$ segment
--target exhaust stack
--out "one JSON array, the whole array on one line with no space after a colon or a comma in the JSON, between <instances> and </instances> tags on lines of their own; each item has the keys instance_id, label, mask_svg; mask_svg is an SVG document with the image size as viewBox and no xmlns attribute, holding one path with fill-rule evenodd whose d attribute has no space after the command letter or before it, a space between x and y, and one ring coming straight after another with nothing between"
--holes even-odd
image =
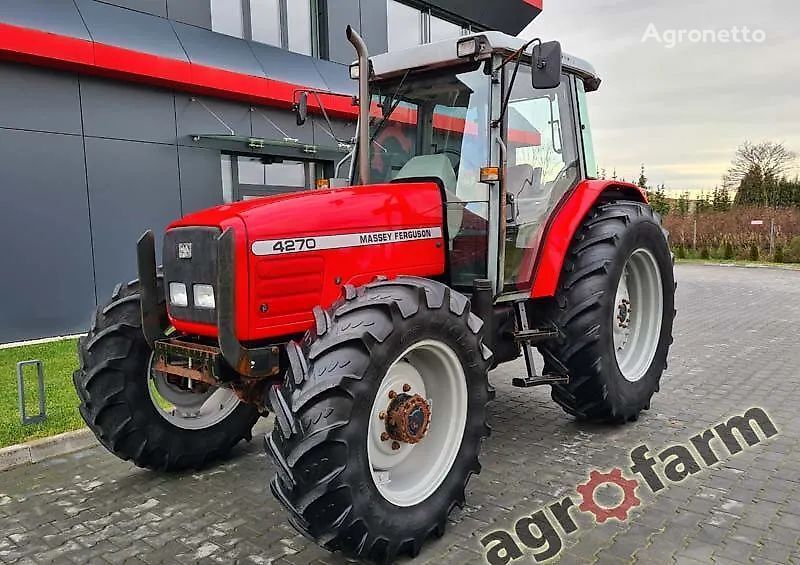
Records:
<instances>
[{"instance_id":1,"label":"exhaust stack","mask_svg":"<svg viewBox=\"0 0 800 565\"><path fill-rule=\"evenodd\" d=\"M357 31L348 25L346 32L347 39L354 47L358 55L359 73L359 84L358 97L359 101L358 134L358 146L359 174L361 184L368 184L370 171L369 160L370 143L369 134L369 113L371 100L369 90L369 53L365 43Z\"/></svg>"}]
</instances>

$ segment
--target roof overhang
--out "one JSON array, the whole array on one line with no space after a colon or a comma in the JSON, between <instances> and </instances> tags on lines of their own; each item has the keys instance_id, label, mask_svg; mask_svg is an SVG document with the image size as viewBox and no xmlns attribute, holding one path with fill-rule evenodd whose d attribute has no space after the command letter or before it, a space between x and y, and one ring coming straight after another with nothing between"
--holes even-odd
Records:
<instances>
[{"instance_id":1,"label":"roof overhang","mask_svg":"<svg viewBox=\"0 0 800 565\"><path fill-rule=\"evenodd\" d=\"M404 73L408 70L422 70L440 68L464 62L471 59L457 56L457 43L469 37L480 38L488 51L504 54L510 54L520 49L529 40L494 31L471 34L457 38L430 43L403 50L395 51L371 57L374 79L379 80L391 78ZM592 84L594 90L599 86L600 78L591 64L580 58L564 53L562 60L565 69ZM525 59L530 60L529 54Z\"/></svg>"}]
</instances>

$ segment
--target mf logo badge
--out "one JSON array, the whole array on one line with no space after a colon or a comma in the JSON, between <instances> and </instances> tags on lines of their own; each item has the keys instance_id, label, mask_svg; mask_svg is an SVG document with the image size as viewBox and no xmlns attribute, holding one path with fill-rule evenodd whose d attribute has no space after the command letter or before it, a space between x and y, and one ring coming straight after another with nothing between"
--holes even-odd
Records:
<instances>
[{"instance_id":1,"label":"mf logo badge","mask_svg":"<svg viewBox=\"0 0 800 565\"><path fill-rule=\"evenodd\" d=\"M192 259L192 243L188 242L182 242L178 244L178 259Z\"/></svg>"}]
</instances>

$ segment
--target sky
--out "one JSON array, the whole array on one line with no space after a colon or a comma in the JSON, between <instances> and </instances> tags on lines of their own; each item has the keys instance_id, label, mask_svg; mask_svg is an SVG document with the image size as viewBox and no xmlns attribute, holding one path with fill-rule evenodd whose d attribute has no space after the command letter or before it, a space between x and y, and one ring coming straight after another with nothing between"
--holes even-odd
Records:
<instances>
[{"instance_id":1,"label":"sky","mask_svg":"<svg viewBox=\"0 0 800 565\"><path fill-rule=\"evenodd\" d=\"M780 141L800 154L800 31L800 1L783 0L544 0L544 12L519 35L561 41L564 51L592 62L603 80L602 88L589 96L591 122L599 166L629 180L637 180L642 163L652 185L666 184L668 190L712 189L719 184L737 147L744 141ZM706 30L704 42L697 42L698 32L689 37L689 30ZM685 30L682 42L674 41L681 30Z\"/></svg>"}]
</instances>

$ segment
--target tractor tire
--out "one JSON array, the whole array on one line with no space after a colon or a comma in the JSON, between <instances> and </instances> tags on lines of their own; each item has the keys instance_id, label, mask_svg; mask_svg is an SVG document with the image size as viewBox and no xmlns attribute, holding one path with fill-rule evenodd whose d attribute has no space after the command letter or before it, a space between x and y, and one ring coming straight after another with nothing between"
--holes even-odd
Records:
<instances>
[{"instance_id":1,"label":"tractor tire","mask_svg":"<svg viewBox=\"0 0 800 565\"><path fill-rule=\"evenodd\" d=\"M562 331L563 339L539 348L546 360L555 358L565 366L570 376L569 383L552 385L552 398L568 413L581 420L621 423L636 420L643 409L649 409L652 396L658 391L672 341L675 284L671 251L659 218L648 205L632 201L615 201L596 206L576 234L565 262L555 300L555 312L550 316Z\"/></svg>"},{"instance_id":2,"label":"tractor tire","mask_svg":"<svg viewBox=\"0 0 800 565\"><path fill-rule=\"evenodd\" d=\"M272 492L289 512L289 520L299 532L331 551L340 551L348 557L386 563L401 554L416 556L427 537L443 535L449 512L465 503L465 487L471 475L481 472L478 457L482 439L488 435L487 403L494 395L487 378L492 353L482 344L482 321L471 313L468 299L436 281L402 276L391 281L382 280L360 288L344 287L344 298L325 311L315 308L315 325L301 344L291 343L287 349L291 367L283 386L272 388L270 399L277 418L273 433L265 438L266 449L276 463L277 473L271 483ZM391 398L399 398L389 391L408 392L428 400L430 427L419 443L395 444L378 436L389 427L381 418L381 406L390 406L384 417L391 420Z\"/></svg>"},{"instance_id":3,"label":"tractor tire","mask_svg":"<svg viewBox=\"0 0 800 565\"><path fill-rule=\"evenodd\" d=\"M180 417L166 413L169 406L160 407L151 388L154 373L149 373L152 352L142 333L141 324L139 284L135 281L124 285L117 285L109 304L98 308L88 335L80 339L78 345L80 368L74 372L73 381L80 400L80 414L102 445L119 458L131 461L139 467L165 471L175 471L190 468L202 468L211 462L224 456L242 439L250 440L252 428L259 417L256 409L227 396L227 389L214 389L218 393L223 392L225 412L215 413L208 417L199 410L198 415L183 422ZM186 406L199 403L203 396L191 392L175 390L176 399L187 400ZM159 275L159 291L164 284Z\"/></svg>"}]
</instances>

